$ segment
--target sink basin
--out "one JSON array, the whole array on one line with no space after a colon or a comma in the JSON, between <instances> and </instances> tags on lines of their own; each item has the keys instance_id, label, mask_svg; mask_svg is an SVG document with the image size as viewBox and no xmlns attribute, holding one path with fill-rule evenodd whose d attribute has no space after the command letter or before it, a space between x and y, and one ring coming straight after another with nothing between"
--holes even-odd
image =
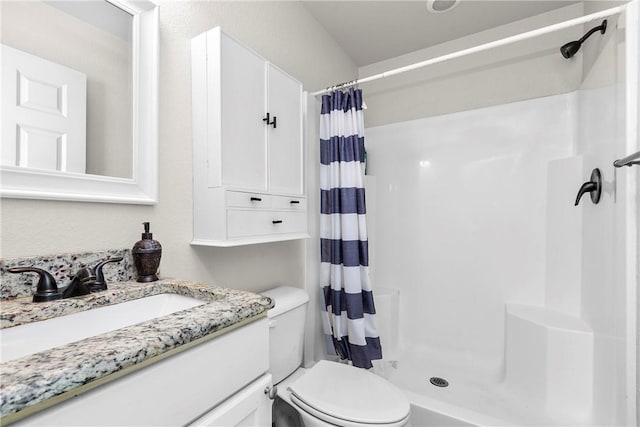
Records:
<instances>
[{"instance_id":1,"label":"sink basin","mask_svg":"<svg viewBox=\"0 0 640 427\"><path fill-rule=\"evenodd\" d=\"M0 363L12 360L94 336L201 305L207 302L197 299L174 294L165 293L72 314L10 328L0 329Z\"/></svg>"}]
</instances>

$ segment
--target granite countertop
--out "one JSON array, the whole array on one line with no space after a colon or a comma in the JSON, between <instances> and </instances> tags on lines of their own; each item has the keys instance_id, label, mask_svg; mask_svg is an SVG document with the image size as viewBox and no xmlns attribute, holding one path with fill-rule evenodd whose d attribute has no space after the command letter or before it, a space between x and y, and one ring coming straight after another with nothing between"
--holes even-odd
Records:
<instances>
[{"instance_id":1,"label":"granite countertop","mask_svg":"<svg viewBox=\"0 0 640 427\"><path fill-rule=\"evenodd\" d=\"M243 321L261 317L273 304L271 299L249 292L218 287L205 284L169 279L165 279L150 283L138 283L133 281L109 283L109 290L69 299L34 304L29 297L0 301L0 328L7 328L158 294L172 293L204 300L209 302L196 307L34 354L0 364L0 417L4 417L68 392L76 388L105 377L167 352Z\"/></svg>"}]
</instances>

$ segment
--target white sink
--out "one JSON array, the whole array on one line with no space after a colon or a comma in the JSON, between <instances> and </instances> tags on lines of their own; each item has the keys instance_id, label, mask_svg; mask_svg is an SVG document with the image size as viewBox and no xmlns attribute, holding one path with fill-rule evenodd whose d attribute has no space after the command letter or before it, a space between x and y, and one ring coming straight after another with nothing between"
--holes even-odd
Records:
<instances>
[{"instance_id":1,"label":"white sink","mask_svg":"<svg viewBox=\"0 0 640 427\"><path fill-rule=\"evenodd\" d=\"M59 317L5 329L0 329L0 363L60 346L166 315L207 303L198 299L167 293L156 295Z\"/></svg>"}]
</instances>

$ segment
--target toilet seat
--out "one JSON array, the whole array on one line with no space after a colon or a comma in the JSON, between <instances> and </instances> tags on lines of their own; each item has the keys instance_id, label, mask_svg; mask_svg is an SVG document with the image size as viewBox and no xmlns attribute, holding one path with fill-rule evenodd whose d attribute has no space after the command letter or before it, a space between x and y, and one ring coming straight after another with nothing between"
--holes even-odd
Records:
<instances>
[{"instance_id":1,"label":"toilet seat","mask_svg":"<svg viewBox=\"0 0 640 427\"><path fill-rule=\"evenodd\" d=\"M393 427L405 425L410 413L410 406L407 398L399 389L373 373L347 365L325 361L320 361L304 375L289 387L291 402L313 416L329 423L342 426L384 426Z\"/></svg>"}]
</instances>

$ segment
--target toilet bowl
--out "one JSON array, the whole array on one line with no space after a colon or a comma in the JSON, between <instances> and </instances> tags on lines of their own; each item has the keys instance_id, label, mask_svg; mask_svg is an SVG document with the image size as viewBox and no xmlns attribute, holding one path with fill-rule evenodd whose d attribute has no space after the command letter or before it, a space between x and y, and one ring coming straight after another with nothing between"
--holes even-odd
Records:
<instances>
[{"instance_id":1,"label":"toilet bowl","mask_svg":"<svg viewBox=\"0 0 640 427\"><path fill-rule=\"evenodd\" d=\"M384 379L371 372L345 364L323 360L308 369L301 368L305 318L308 296L303 290L291 287L280 287L261 293L274 300L275 306L268 313L270 325L270 369L274 383L278 388L279 401L275 405L289 405L299 416L293 416L289 407L288 411L274 410L274 423L276 427L302 425L306 427L328 427L332 426L355 427L399 427L407 425L410 413L409 401L402 391Z\"/></svg>"}]
</instances>

